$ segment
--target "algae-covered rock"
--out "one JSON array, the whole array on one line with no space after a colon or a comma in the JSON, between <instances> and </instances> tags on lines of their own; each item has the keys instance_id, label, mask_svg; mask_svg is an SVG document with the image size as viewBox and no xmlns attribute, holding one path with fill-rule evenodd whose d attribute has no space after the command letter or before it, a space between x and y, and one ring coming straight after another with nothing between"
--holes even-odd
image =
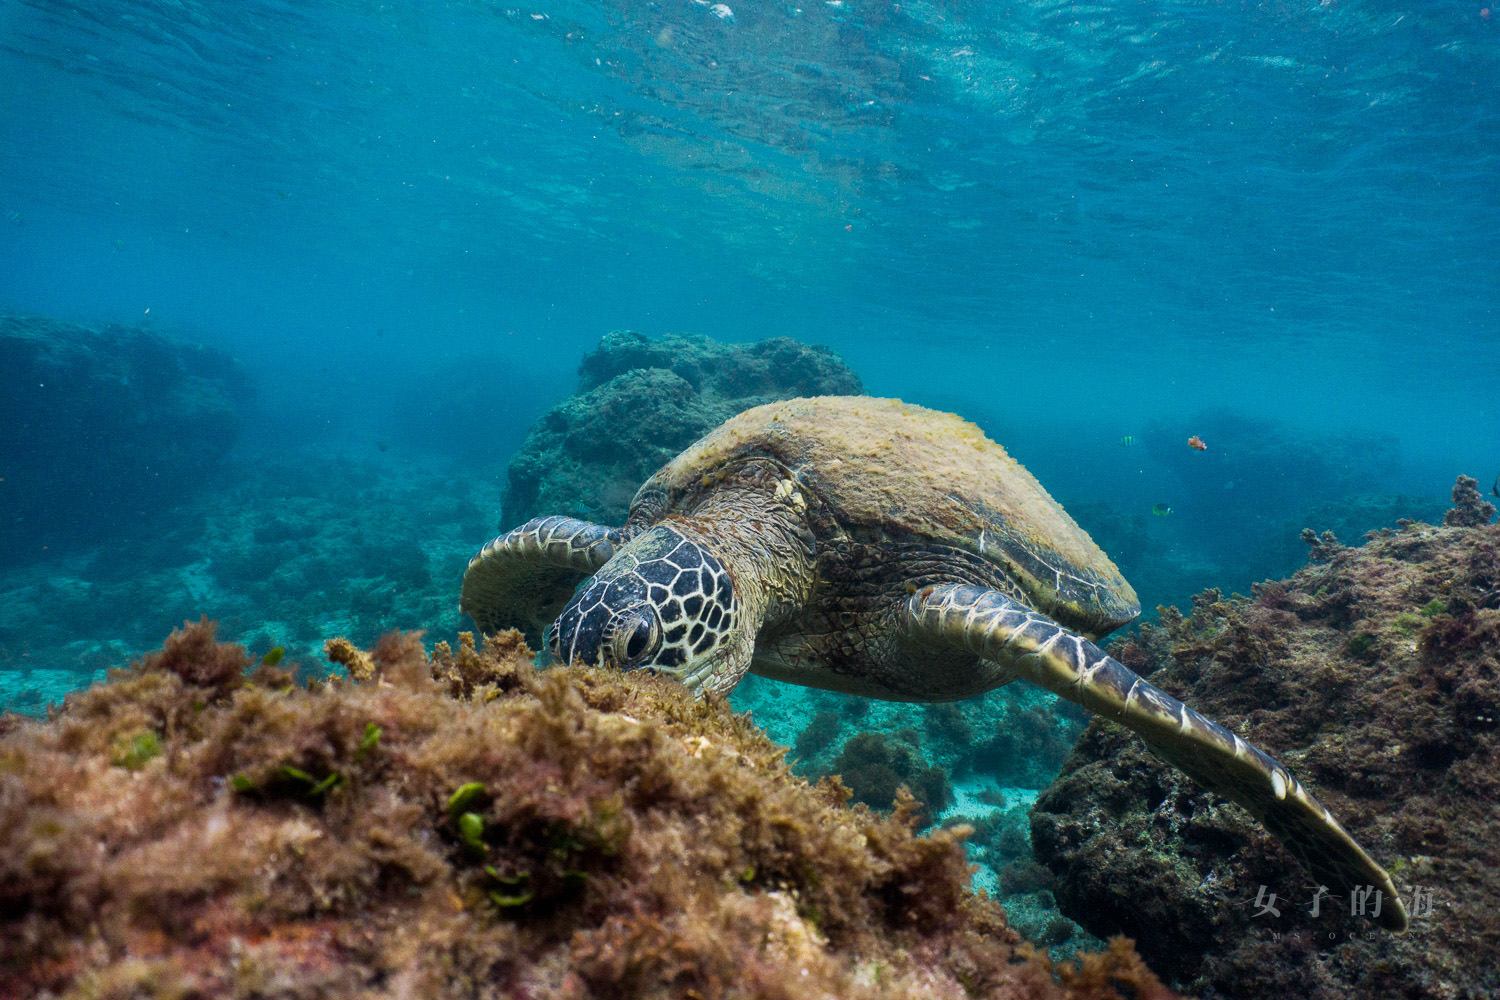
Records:
<instances>
[{"instance_id":1,"label":"algae-covered rock","mask_svg":"<svg viewBox=\"0 0 1500 1000\"><path fill-rule=\"evenodd\" d=\"M1154 998L1170 996L1123 940L1058 971L1020 945L995 903L971 895L959 834L913 835L910 795L890 818L853 806L836 780L811 785L791 775L777 747L720 701L694 701L681 686L648 676L559 668L537 673L517 633L425 651L415 635L388 634L373 651L330 641L327 654L349 674L302 688L279 664L253 663L241 647L216 643L204 621L175 632L161 651L68 700L49 720L0 719L0 995L90 997L833 997Z\"/></svg>"},{"instance_id":2,"label":"algae-covered rock","mask_svg":"<svg viewBox=\"0 0 1500 1000\"><path fill-rule=\"evenodd\" d=\"M108 326L95 329L36 317L0 316L0 493L0 563L24 563L140 527L202 486L239 435L237 407L248 390L243 372L231 358L216 350L179 343L147 329Z\"/></svg>"},{"instance_id":3,"label":"algae-covered rock","mask_svg":"<svg viewBox=\"0 0 1500 1000\"><path fill-rule=\"evenodd\" d=\"M1036 855L1055 872L1061 909L1095 933L1133 935L1151 966L1187 993L1233 998L1474 998L1500 995L1500 967L1479 957L1500 954L1500 657L1500 526L1440 527L1411 522L1353 549L1309 531L1315 562L1288 580L1258 586L1253 600L1205 592L1188 618L1164 609L1161 626L1113 646L1114 654L1164 688L1277 756L1297 773L1393 877L1413 918L1406 936L1386 935L1365 917L1350 916L1358 901L1320 893L1293 859L1242 810L1204 791L1156 758L1119 726L1095 721L1031 817Z\"/></svg>"},{"instance_id":4,"label":"algae-covered rock","mask_svg":"<svg viewBox=\"0 0 1500 1000\"><path fill-rule=\"evenodd\" d=\"M580 364L578 392L540 417L509 465L503 503L504 528L543 514L564 514L606 524L621 524L636 489L650 475L689 444L736 413L767 402L800 396L861 394L860 379L828 348L805 345L784 337L747 344L722 344L701 335L671 334L654 339L629 330L609 333Z\"/></svg>"}]
</instances>

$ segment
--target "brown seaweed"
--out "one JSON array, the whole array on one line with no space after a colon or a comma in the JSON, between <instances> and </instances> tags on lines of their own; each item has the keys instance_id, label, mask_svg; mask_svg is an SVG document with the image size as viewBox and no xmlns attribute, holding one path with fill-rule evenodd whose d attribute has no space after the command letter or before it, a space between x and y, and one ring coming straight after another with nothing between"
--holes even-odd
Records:
<instances>
[{"instance_id":1,"label":"brown seaweed","mask_svg":"<svg viewBox=\"0 0 1500 1000\"><path fill-rule=\"evenodd\" d=\"M1023 949L996 904L970 892L960 832L912 833L919 804L903 791L890 818L849 804L836 778L812 785L791 775L781 749L719 701L695 701L669 680L572 668L533 671L530 651L513 635L426 652L417 635L388 634L373 651L329 644L351 675L300 685L279 665L254 664L241 647L217 643L206 620L176 631L161 651L73 696L45 722L11 717L0 730L0 995L91 997L511 996L524 997L1169 997L1126 942L1060 969Z\"/></svg>"}]
</instances>

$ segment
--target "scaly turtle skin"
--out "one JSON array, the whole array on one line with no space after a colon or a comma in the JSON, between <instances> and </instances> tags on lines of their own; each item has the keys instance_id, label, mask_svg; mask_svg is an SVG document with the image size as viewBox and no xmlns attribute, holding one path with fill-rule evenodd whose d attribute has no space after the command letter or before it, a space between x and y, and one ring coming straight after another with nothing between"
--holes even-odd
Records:
<instances>
[{"instance_id":1,"label":"scaly turtle skin","mask_svg":"<svg viewBox=\"0 0 1500 1000\"><path fill-rule=\"evenodd\" d=\"M538 518L492 541L473 558L464 577L461 605L484 634L520 627L560 660L670 673L698 692L727 694L747 672L794 683L898 701L939 702L968 698L1023 677L1137 732L1159 757L1250 811L1328 887L1374 886L1385 893L1379 919L1389 930L1405 930L1407 917L1391 880L1285 766L1156 688L1092 643L1140 613L1136 595L1110 560L1019 463L961 418L894 401L859 397L817 397L764 405L739 414L674 458L639 489L624 527L613 529L562 517Z\"/></svg>"}]
</instances>

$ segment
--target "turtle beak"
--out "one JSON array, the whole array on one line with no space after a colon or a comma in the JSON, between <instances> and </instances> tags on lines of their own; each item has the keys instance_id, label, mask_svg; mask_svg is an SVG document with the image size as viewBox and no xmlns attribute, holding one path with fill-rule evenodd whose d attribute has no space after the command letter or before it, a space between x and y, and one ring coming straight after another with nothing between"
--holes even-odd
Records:
<instances>
[{"instance_id":1,"label":"turtle beak","mask_svg":"<svg viewBox=\"0 0 1500 1000\"><path fill-rule=\"evenodd\" d=\"M754 635L743 630L726 635L711 652L693 658L678 667L657 666L652 669L667 676L671 676L690 689L697 698L707 695L727 696L748 671L755 647Z\"/></svg>"},{"instance_id":2,"label":"turtle beak","mask_svg":"<svg viewBox=\"0 0 1500 1000\"><path fill-rule=\"evenodd\" d=\"M591 580L567 605L548 631L548 645L554 659L560 663L602 666L609 628L613 615L604 602L607 583L596 578Z\"/></svg>"},{"instance_id":3,"label":"turtle beak","mask_svg":"<svg viewBox=\"0 0 1500 1000\"><path fill-rule=\"evenodd\" d=\"M689 689L695 696L699 694L705 683L713 674L719 657L707 656L681 665L673 666L662 664L649 664L642 668L651 673L671 678Z\"/></svg>"}]
</instances>

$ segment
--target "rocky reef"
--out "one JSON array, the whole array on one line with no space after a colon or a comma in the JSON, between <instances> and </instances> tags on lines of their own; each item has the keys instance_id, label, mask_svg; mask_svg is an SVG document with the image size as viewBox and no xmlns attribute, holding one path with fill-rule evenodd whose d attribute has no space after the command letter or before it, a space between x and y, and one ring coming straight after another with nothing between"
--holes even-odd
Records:
<instances>
[{"instance_id":1,"label":"rocky reef","mask_svg":"<svg viewBox=\"0 0 1500 1000\"><path fill-rule=\"evenodd\" d=\"M620 524L639 484L685 447L734 414L760 404L798 396L860 394L861 380L827 347L805 345L784 336L749 344L723 344L700 335L670 334L654 339L633 331L612 331L580 363L578 391L538 419L509 465L503 499L503 526L510 527L542 514L564 514L605 524Z\"/></svg>"},{"instance_id":2,"label":"rocky reef","mask_svg":"<svg viewBox=\"0 0 1500 1000\"><path fill-rule=\"evenodd\" d=\"M210 488L179 499L162 524L25 566L0 567L0 707L39 713L69 690L88 684L94 674L153 647L173 624L205 613L219 621L222 635L243 642L258 654L280 645L291 655L316 654L329 636L342 635L370 645L396 622L419 622L449 638L462 627L455 599L456 584L478 543L493 533L499 507L499 489L489 478L464 470L418 467L386 456L358 459L303 450L276 454L236 451Z\"/></svg>"},{"instance_id":3,"label":"rocky reef","mask_svg":"<svg viewBox=\"0 0 1500 1000\"><path fill-rule=\"evenodd\" d=\"M1053 875L1034 861L1029 841L1029 808L1039 791L1055 777L1087 721L1082 710L1028 684L1015 684L960 703L914 706L786 685L751 676L742 681L729 698L734 707L748 712L773 740L789 747L794 773L812 780L836 775L854 798L878 812L892 812L899 787L906 786L920 808L912 817L920 828L930 823L940 828L972 827L966 843L975 885L988 891L1005 909L1011 928L1058 960L1105 945L1059 912L1051 893Z\"/></svg>"},{"instance_id":4,"label":"rocky reef","mask_svg":"<svg viewBox=\"0 0 1500 1000\"><path fill-rule=\"evenodd\" d=\"M890 818L847 804L848 792L833 779L812 785L791 775L778 748L744 717L655 678L561 667L538 673L517 634L425 650L417 635L390 633L370 652L334 639L326 651L347 673L302 685L273 655L256 664L240 646L217 643L207 621L177 630L161 650L68 699L46 722L7 715L0 723L0 995L82 998L375 996L698 997L1168 998L1125 940L1059 968L1021 944L994 902L970 894L960 831L914 836L910 795Z\"/></svg>"},{"instance_id":5,"label":"rocky reef","mask_svg":"<svg viewBox=\"0 0 1500 1000\"><path fill-rule=\"evenodd\" d=\"M180 343L147 329L118 326L91 328L36 317L0 316L0 473L0 564L27 563L112 536L144 530L160 513L203 486L240 433L238 409L248 392L246 378L236 362L217 350Z\"/></svg>"},{"instance_id":6,"label":"rocky reef","mask_svg":"<svg viewBox=\"0 0 1500 1000\"><path fill-rule=\"evenodd\" d=\"M1413 918L1403 937L1380 932L1348 896L1322 895L1293 859L1246 813L1156 760L1135 737L1114 724L1095 720L1030 817L1037 857L1053 871L1061 908L1095 933L1132 935L1149 964L1178 989L1207 998L1476 998L1500 995L1500 840L1500 547L1500 527L1470 478L1460 477L1444 527L1405 520L1397 529L1372 532L1363 546L1345 547L1330 533L1305 532L1312 563L1287 580L1257 586L1251 598L1202 593L1188 616L1161 608L1161 624L1113 646L1112 654L1165 689L1272 753L1297 772L1366 849L1389 869Z\"/></svg>"}]
</instances>

